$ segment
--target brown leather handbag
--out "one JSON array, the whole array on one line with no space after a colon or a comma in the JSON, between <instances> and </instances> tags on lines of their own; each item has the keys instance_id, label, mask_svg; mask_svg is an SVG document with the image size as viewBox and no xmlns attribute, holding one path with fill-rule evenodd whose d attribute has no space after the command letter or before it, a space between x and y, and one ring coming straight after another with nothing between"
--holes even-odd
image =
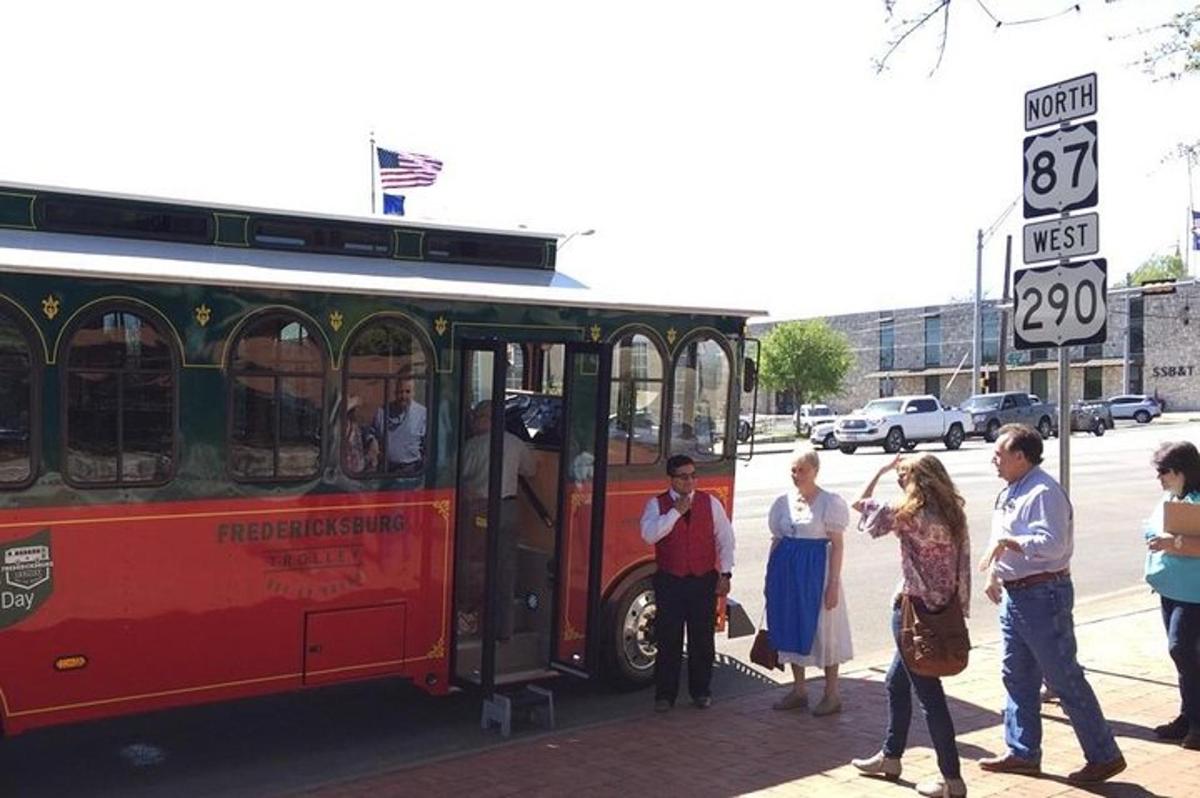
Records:
<instances>
[{"instance_id":1,"label":"brown leather handbag","mask_svg":"<svg viewBox=\"0 0 1200 798\"><path fill-rule=\"evenodd\" d=\"M756 634L750 653L751 662L769 670L776 669L783 670L783 666L779 663L778 652L771 643L768 631L761 628Z\"/></svg>"},{"instance_id":2,"label":"brown leather handbag","mask_svg":"<svg viewBox=\"0 0 1200 798\"><path fill-rule=\"evenodd\" d=\"M907 595L901 595L901 618L900 649L905 665L911 673L931 677L951 676L960 673L967 667L970 647L969 635L956 587L950 602L939 611L931 611L918 600L913 600Z\"/></svg>"}]
</instances>

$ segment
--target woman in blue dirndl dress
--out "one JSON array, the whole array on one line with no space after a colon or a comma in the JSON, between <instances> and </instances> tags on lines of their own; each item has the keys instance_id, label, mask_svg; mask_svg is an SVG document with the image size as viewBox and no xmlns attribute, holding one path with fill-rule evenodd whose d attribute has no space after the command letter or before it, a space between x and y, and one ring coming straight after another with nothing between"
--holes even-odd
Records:
<instances>
[{"instance_id":1,"label":"woman in blue dirndl dress","mask_svg":"<svg viewBox=\"0 0 1200 798\"><path fill-rule=\"evenodd\" d=\"M815 450L806 448L792 457L791 472L794 489L776 499L769 512L769 527L773 538L766 579L767 623L771 642L779 653L779 661L790 664L794 678L792 690L773 706L781 711L808 707L805 667L825 669L825 693L813 712L817 717L841 711L838 683L839 666L853 657L847 607L840 579L844 548L843 534L849 522L848 504L839 496L816 486L820 458Z\"/></svg>"}]
</instances>

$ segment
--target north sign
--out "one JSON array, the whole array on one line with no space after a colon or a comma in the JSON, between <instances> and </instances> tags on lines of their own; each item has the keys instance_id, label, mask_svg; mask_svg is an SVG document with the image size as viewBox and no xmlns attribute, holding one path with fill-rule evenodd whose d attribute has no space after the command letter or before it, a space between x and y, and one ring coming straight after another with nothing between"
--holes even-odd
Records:
<instances>
[{"instance_id":1,"label":"north sign","mask_svg":"<svg viewBox=\"0 0 1200 798\"><path fill-rule=\"evenodd\" d=\"M1031 223L1023 227L1023 259L1026 264L1050 260L1064 260L1097 254L1099 250L1099 213L1091 213L1082 215Z\"/></svg>"},{"instance_id":2,"label":"north sign","mask_svg":"<svg viewBox=\"0 0 1200 798\"><path fill-rule=\"evenodd\" d=\"M1027 131L1095 114L1098 108L1097 79L1096 73L1091 73L1079 77L1056 83L1026 92L1025 97L1024 126Z\"/></svg>"},{"instance_id":3,"label":"north sign","mask_svg":"<svg viewBox=\"0 0 1200 798\"><path fill-rule=\"evenodd\" d=\"M1030 218L1092 207L1098 203L1098 126L1094 120L1071 126L1024 138L1023 144L1024 200L1024 218Z\"/></svg>"},{"instance_id":4,"label":"north sign","mask_svg":"<svg viewBox=\"0 0 1200 798\"><path fill-rule=\"evenodd\" d=\"M1027 268L1017 272L1013 277L1014 301L1013 312L1015 348L1019 350L1100 343L1106 341L1107 297L1107 264L1104 258L1078 262Z\"/></svg>"}]
</instances>

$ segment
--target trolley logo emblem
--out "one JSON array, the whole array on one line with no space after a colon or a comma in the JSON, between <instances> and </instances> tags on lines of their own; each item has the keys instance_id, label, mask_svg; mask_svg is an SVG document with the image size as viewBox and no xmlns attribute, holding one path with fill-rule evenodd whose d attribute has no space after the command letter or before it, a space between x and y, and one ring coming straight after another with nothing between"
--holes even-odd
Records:
<instances>
[{"instance_id":1,"label":"trolley logo emblem","mask_svg":"<svg viewBox=\"0 0 1200 798\"><path fill-rule=\"evenodd\" d=\"M24 620L49 598L53 590L53 565L51 550L50 530L46 528L28 538L0 545L0 623L0 629Z\"/></svg>"}]
</instances>

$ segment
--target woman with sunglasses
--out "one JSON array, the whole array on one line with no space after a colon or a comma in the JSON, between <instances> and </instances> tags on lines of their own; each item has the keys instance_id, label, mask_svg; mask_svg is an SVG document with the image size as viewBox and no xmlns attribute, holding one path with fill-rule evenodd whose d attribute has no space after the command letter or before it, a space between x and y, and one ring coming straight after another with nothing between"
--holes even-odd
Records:
<instances>
[{"instance_id":1,"label":"woman with sunglasses","mask_svg":"<svg viewBox=\"0 0 1200 798\"><path fill-rule=\"evenodd\" d=\"M858 526L874 539L892 533L900 540L902 575L893 605L892 628L898 647L885 680L889 706L888 724L882 749L871 757L852 760L852 765L865 775L881 776L893 780L899 778L912 715L912 694L914 690L924 712L941 776L915 785L918 795L965 797L967 789L962 779L954 728L940 679L909 673L899 649L900 629L900 593L934 612L946 607L957 596L964 615L969 613L970 579L969 538L963 500L940 461L931 454L923 454L903 461L898 455L869 481L852 507L863 514ZM894 468L903 496L895 505L884 504L872 498L877 481Z\"/></svg>"},{"instance_id":2,"label":"woman with sunglasses","mask_svg":"<svg viewBox=\"0 0 1200 798\"><path fill-rule=\"evenodd\" d=\"M1172 533L1163 527L1164 505L1170 502L1200 503L1200 453L1190 442L1169 442L1161 445L1152 458L1160 484L1165 492L1161 504L1156 506L1147 523L1145 533L1148 551L1145 569L1145 579L1160 596L1170 655L1176 665L1181 699L1181 713L1169 723L1156 727L1155 732L1160 739L1180 742L1184 748L1200 750L1200 537Z\"/></svg>"},{"instance_id":3,"label":"woman with sunglasses","mask_svg":"<svg viewBox=\"0 0 1200 798\"><path fill-rule=\"evenodd\" d=\"M791 461L791 476L794 489L777 498L770 509L768 523L772 539L766 582L768 628L772 643L778 650L779 662L790 664L794 679L791 691L772 706L777 710L803 709L808 707L805 667L823 668L825 673L824 696L811 713L817 717L839 713L842 707L838 689L839 666L853 657L848 611L840 580L844 547L843 533L849 522L849 509L844 499L817 486L820 464L818 453L810 446L796 451Z\"/></svg>"}]
</instances>

